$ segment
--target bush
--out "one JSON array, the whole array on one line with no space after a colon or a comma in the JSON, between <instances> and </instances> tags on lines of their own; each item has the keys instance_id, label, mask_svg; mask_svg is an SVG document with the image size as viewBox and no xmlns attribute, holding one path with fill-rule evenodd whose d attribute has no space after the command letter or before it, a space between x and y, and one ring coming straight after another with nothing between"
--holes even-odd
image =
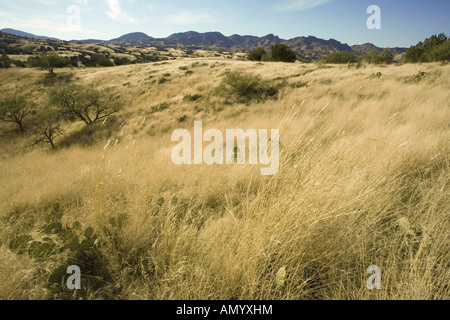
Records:
<instances>
[{"instance_id":1,"label":"bush","mask_svg":"<svg viewBox=\"0 0 450 320\"><path fill-rule=\"evenodd\" d=\"M438 45L424 53L424 57L426 61L432 62L441 61L450 61L450 40L447 40L447 41Z\"/></svg>"},{"instance_id":2,"label":"bush","mask_svg":"<svg viewBox=\"0 0 450 320\"><path fill-rule=\"evenodd\" d=\"M166 78L166 77L162 77L158 80L158 84L163 84L171 80L169 79Z\"/></svg>"},{"instance_id":3,"label":"bush","mask_svg":"<svg viewBox=\"0 0 450 320\"><path fill-rule=\"evenodd\" d=\"M0 68L10 68L12 63L11 59L6 55L4 53L0 58Z\"/></svg>"},{"instance_id":4,"label":"bush","mask_svg":"<svg viewBox=\"0 0 450 320\"><path fill-rule=\"evenodd\" d=\"M236 93L241 96L249 96L258 93L261 89L262 80L260 76L248 73L238 72L229 72L226 76L222 82L231 89L234 93Z\"/></svg>"},{"instance_id":5,"label":"bush","mask_svg":"<svg viewBox=\"0 0 450 320\"><path fill-rule=\"evenodd\" d=\"M356 56L351 53L347 52L343 52L339 51L340 52L335 52L329 55L325 60L326 63L335 64L341 64L356 63L358 59L357 58Z\"/></svg>"},{"instance_id":6,"label":"bush","mask_svg":"<svg viewBox=\"0 0 450 320\"><path fill-rule=\"evenodd\" d=\"M109 59L103 56L96 61L96 65L102 67L113 67L114 65L114 63Z\"/></svg>"},{"instance_id":7,"label":"bush","mask_svg":"<svg viewBox=\"0 0 450 320\"><path fill-rule=\"evenodd\" d=\"M268 97L273 97L278 93L278 89L276 87L270 86L258 75L236 71L227 73L221 84L215 91L216 94L220 94L233 95L237 97L238 102L247 102L253 99L262 100Z\"/></svg>"},{"instance_id":8,"label":"bush","mask_svg":"<svg viewBox=\"0 0 450 320\"><path fill-rule=\"evenodd\" d=\"M263 57L263 56L267 55L267 54L264 48L258 48L252 51L247 55L247 59L251 61L261 61Z\"/></svg>"},{"instance_id":9,"label":"bush","mask_svg":"<svg viewBox=\"0 0 450 320\"><path fill-rule=\"evenodd\" d=\"M296 55L287 45L281 44L277 45L275 45L271 46L271 57L274 61L289 62L294 63L297 59Z\"/></svg>"},{"instance_id":10,"label":"bush","mask_svg":"<svg viewBox=\"0 0 450 320\"><path fill-rule=\"evenodd\" d=\"M362 57L362 60L368 62L366 63L375 64L392 64L393 62L394 57L390 49L386 48L381 53L375 52L377 51L372 50L367 54Z\"/></svg>"},{"instance_id":11,"label":"bush","mask_svg":"<svg viewBox=\"0 0 450 320\"><path fill-rule=\"evenodd\" d=\"M275 45L271 46L271 55L267 54L264 48L258 48L252 51L247 55L247 59L251 61L262 61L267 62L271 61L278 62L295 62L297 59L296 55L288 46L283 44L278 44L280 45Z\"/></svg>"},{"instance_id":12,"label":"bush","mask_svg":"<svg viewBox=\"0 0 450 320\"><path fill-rule=\"evenodd\" d=\"M114 57L114 64L117 66L124 65L128 65L132 63L133 62L128 59L124 57L122 58L118 57Z\"/></svg>"}]
</instances>

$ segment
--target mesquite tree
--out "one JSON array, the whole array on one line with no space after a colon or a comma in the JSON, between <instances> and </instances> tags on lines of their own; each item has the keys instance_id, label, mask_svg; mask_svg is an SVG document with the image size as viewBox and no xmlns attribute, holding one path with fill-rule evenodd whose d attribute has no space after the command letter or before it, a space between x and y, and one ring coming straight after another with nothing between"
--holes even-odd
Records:
<instances>
[{"instance_id":1,"label":"mesquite tree","mask_svg":"<svg viewBox=\"0 0 450 320\"><path fill-rule=\"evenodd\" d=\"M48 109L43 110L37 119L34 128L34 133L35 139L31 147L38 144L43 143L49 143L54 151L55 147L55 139L59 137L64 134L61 123L61 117L59 113L55 110L50 108L46 108Z\"/></svg>"},{"instance_id":2,"label":"mesquite tree","mask_svg":"<svg viewBox=\"0 0 450 320\"><path fill-rule=\"evenodd\" d=\"M55 88L49 92L49 100L50 104L58 108L61 114L68 120L79 120L84 122L89 125L103 119L108 117L113 114L118 112L122 108L122 103L112 95L107 92L88 88L74 84L70 84Z\"/></svg>"},{"instance_id":3,"label":"mesquite tree","mask_svg":"<svg viewBox=\"0 0 450 320\"><path fill-rule=\"evenodd\" d=\"M0 101L0 121L14 123L18 125L21 132L24 132L25 128L24 127L24 119L33 112L34 106L22 96L17 96L19 97L14 97L10 98Z\"/></svg>"}]
</instances>

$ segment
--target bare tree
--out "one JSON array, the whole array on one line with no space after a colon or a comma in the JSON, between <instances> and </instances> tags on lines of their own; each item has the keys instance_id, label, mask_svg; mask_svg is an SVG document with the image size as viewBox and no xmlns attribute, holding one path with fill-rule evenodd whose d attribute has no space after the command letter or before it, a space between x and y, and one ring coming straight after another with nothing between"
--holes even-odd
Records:
<instances>
[{"instance_id":1,"label":"bare tree","mask_svg":"<svg viewBox=\"0 0 450 320\"><path fill-rule=\"evenodd\" d=\"M41 115L39 120L37 120L37 124L34 126L34 130L35 140L31 146L31 148L41 143L47 143L51 145L52 150L56 149L55 144L55 139L59 137L65 133L60 122L60 117L55 110L46 109Z\"/></svg>"},{"instance_id":2,"label":"bare tree","mask_svg":"<svg viewBox=\"0 0 450 320\"><path fill-rule=\"evenodd\" d=\"M110 94L92 89L89 89L79 85L71 84L55 88L49 92L49 98L50 104L56 106L65 117L70 120L79 120L84 122L89 125L97 121L108 117L113 114L118 112L122 107L122 103Z\"/></svg>"}]
</instances>

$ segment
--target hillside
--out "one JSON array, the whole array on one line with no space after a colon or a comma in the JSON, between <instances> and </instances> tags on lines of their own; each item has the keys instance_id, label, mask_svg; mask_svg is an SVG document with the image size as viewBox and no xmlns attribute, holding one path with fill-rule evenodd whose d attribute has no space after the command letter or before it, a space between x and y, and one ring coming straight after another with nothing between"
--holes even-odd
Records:
<instances>
[{"instance_id":1,"label":"hillside","mask_svg":"<svg viewBox=\"0 0 450 320\"><path fill-rule=\"evenodd\" d=\"M106 68L60 69L54 77L30 68L0 69L0 100L22 94L37 106L24 122L25 130L22 134L14 123L0 124L0 299L202 300L298 300L449 299L450 224L449 213L450 66L438 63L350 68L346 65L265 63L232 60L221 57L179 59ZM176 129L187 129L194 138L194 121L203 121L203 130L214 129L225 133L227 129L279 129L279 172L272 176L261 176L262 165L175 165L171 156L176 143L170 138ZM124 103L121 111L91 125L66 117L58 127L64 134L55 139L55 151L46 143L33 146L40 115L49 104L49 92L66 84L79 84L88 89L104 90ZM64 284L67 265L78 265L82 272L82 290L70 292ZM367 289L368 266L380 266L382 273L382 288L372 291ZM240 78L244 83L245 91L239 86ZM110 48L102 44L95 48Z\"/></svg>"},{"instance_id":2,"label":"hillside","mask_svg":"<svg viewBox=\"0 0 450 320\"><path fill-rule=\"evenodd\" d=\"M148 46L144 47L130 45L125 47L119 44L105 43L99 43L95 40L83 42L72 42L57 40L48 40L27 38L11 35L6 33L0 32L0 54L4 54L8 55L15 65L23 68L25 62L32 54L43 52L54 52L62 56L68 57L74 66L89 66L96 58L104 56L112 61L117 65L170 60L179 57L188 57L188 52L174 48L165 49Z\"/></svg>"}]
</instances>

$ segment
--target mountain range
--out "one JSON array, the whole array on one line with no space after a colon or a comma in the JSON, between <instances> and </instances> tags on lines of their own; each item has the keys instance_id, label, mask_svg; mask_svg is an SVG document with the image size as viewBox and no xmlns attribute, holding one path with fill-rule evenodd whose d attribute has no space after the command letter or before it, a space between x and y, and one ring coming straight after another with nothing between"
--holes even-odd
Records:
<instances>
[{"instance_id":1,"label":"mountain range","mask_svg":"<svg viewBox=\"0 0 450 320\"><path fill-rule=\"evenodd\" d=\"M25 32L18 30L7 28L1 30L0 31L5 33L10 34L21 37L34 39L45 40L58 40L60 39L50 37L42 36L40 36Z\"/></svg>"},{"instance_id":2,"label":"mountain range","mask_svg":"<svg viewBox=\"0 0 450 320\"><path fill-rule=\"evenodd\" d=\"M202 49L244 51L248 51L260 47L269 50L272 45L285 44L291 48L297 55L300 60L305 61L311 61L330 54L337 51L351 52L357 55L362 55L368 53L371 49L380 52L384 49L369 43L351 46L333 39L326 40L311 36L305 37L296 37L288 40L282 39L272 34L261 37L246 35L242 36L236 34L228 37L219 32L210 32L202 33L191 31L188 32L176 33L164 38L154 38L142 32L129 33L118 38L109 40L88 39L84 40L72 40L72 42L91 44L109 44L127 46L136 46L179 47L197 49ZM18 36L39 39L56 40L58 39L41 36L39 36L12 29L3 29L2 32ZM393 55L403 54L407 48L391 48Z\"/></svg>"}]
</instances>

